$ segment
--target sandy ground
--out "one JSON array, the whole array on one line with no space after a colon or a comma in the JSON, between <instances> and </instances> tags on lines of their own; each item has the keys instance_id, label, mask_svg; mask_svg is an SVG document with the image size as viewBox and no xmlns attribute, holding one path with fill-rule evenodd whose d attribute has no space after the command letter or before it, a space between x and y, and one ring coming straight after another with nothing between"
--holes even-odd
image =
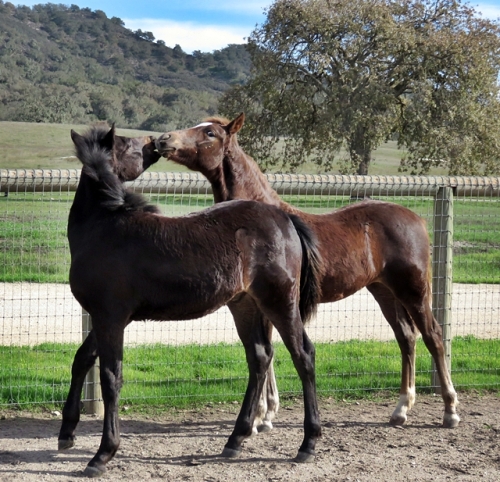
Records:
<instances>
[{"instance_id":1,"label":"sandy ground","mask_svg":"<svg viewBox=\"0 0 500 482\"><path fill-rule=\"evenodd\" d=\"M0 345L34 345L46 342L80 342L82 338L82 321L81 308L70 292L68 284L0 283ZM384 340L393 339L393 334L371 295L364 289L347 299L334 303L320 305L317 318L308 325L308 333L312 340L318 342L340 341L354 339L375 339ZM172 344L196 343L203 344L221 342L231 343L238 340L232 317L225 306L213 314L196 320L177 322L134 322L127 328L125 344L159 343ZM482 338L500 338L500 285L473 285L455 284L453 290L452 313L452 336L472 334Z\"/></svg>"},{"instance_id":2,"label":"sandy ground","mask_svg":"<svg viewBox=\"0 0 500 482\"><path fill-rule=\"evenodd\" d=\"M224 459L219 456L235 422L238 405L211 405L197 411L163 412L147 416L122 414L121 429L121 446L101 480L118 481L154 480L223 482L242 481L327 481L392 482L415 481L498 482L500 478L500 419L499 400L492 396L464 395L458 410L463 421L457 429L441 429L442 405L440 397L420 396L404 428L393 428L386 423L395 404L395 399L381 401L339 402L324 399L320 401L323 436L318 442L316 460L309 464L298 464L292 461L302 439L303 406L298 402L279 411L273 431L245 440L242 455L236 459ZM60 415L42 414L35 415L23 412L0 412L0 481L81 481L82 471L99 446L102 421L85 415L78 426L76 447L64 452L57 452L57 436L60 425Z\"/></svg>"}]
</instances>

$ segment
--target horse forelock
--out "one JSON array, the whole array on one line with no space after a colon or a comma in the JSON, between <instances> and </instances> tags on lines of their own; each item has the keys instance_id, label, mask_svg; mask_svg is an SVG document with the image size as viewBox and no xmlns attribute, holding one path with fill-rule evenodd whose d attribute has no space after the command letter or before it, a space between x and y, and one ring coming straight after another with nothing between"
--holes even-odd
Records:
<instances>
[{"instance_id":1,"label":"horse forelock","mask_svg":"<svg viewBox=\"0 0 500 482\"><path fill-rule=\"evenodd\" d=\"M223 126L227 126L230 122L230 120L224 117L218 116L211 116L204 119L203 118L203 123L210 123L217 124Z\"/></svg>"}]
</instances>

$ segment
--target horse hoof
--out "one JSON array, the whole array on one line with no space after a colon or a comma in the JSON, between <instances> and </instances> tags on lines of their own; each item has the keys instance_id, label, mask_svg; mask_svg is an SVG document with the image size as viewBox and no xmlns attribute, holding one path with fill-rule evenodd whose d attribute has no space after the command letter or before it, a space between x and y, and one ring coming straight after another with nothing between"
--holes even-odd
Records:
<instances>
[{"instance_id":1,"label":"horse hoof","mask_svg":"<svg viewBox=\"0 0 500 482\"><path fill-rule=\"evenodd\" d=\"M59 439L58 442L58 450L61 451L69 449L73 447L74 447L75 443L74 439L66 439L68 440Z\"/></svg>"},{"instance_id":2,"label":"horse hoof","mask_svg":"<svg viewBox=\"0 0 500 482\"><path fill-rule=\"evenodd\" d=\"M257 427L257 431L260 433L267 433L271 431L273 427L272 423L269 421L265 421Z\"/></svg>"},{"instance_id":3,"label":"horse hoof","mask_svg":"<svg viewBox=\"0 0 500 482\"><path fill-rule=\"evenodd\" d=\"M233 449L226 447L225 446L221 455L222 457L231 458L235 458L240 456L242 451L240 450L242 449Z\"/></svg>"},{"instance_id":4,"label":"horse hoof","mask_svg":"<svg viewBox=\"0 0 500 482\"><path fill-rule=\"evenodd\" d=\"M106 468L100 469L98 467L92 466L87 466L83 473L83 475L90 478L94 478L102 476L106 471Z\"/></svg>"},{"instance_id":5,"label":"horse hoof","mask_svg":"<svg viewBox=\"0 0 500 482\"><path fill-rule=\"evenodd\" d=\"M303 463L308 463L313 462L315 458L315 454L314 453L310 453L298 451L297 455L293 460L294 462Z\"/></svg>"},{"instance_id":6,"label":"horse hoof","mask_svg":"<svg viewBox=\"0 0 500 482\"><path fill-rule=\"evenodd\" d=\"M445 413L443 420L443 427L446 428L456 428L459 424L460 420L459 416L455 413L453 414Z\"/></svg>"},{"instance_id":7,"label":"horse hoof","mask_svg":"<svg viewBox=\"0 0 500 482\"><path fill-rule=\"evenodd\" d=\"M404 425L407 419L407 417L402 415L395 415L393 414L390 419L389 424L392 426L400 426Z\"/></svg>"}]
</instances>

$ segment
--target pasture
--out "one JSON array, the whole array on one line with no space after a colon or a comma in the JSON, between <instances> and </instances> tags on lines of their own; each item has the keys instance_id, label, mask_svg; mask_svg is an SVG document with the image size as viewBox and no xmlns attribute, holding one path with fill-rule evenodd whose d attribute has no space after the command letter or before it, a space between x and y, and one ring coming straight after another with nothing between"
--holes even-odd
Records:
<instances>
[{"instance_id":1,"label":"pasture","mask_svg":"<svg viewBox=\"0 0 500 482\"><path fill-rule=\"evenodd\" d=\"M22 192L0 197L0 231L2 235L1 249L4 260L0 267L0 281L14 282L19 281L67 283L69 264L69 254L66 235L67 217L74 193L26 193ZM453 278L455 283L500 283L500 203L483 200L472 201L457 198L454 202L454 255ZM151 202L158 204L165 214L178 216L213 205L211 195L190 193L188 198L180 192L178 195L150 195ZM350 201L340 199L293 195L282 198L301 209L316 213L326 212L344 205ZM422 216L429 219L428 226L431 236L432 199L389 199L406 206Z\"/></svg>"},{"instance_id":2,"label":"pasture","mask_svg":"<svg viewBox=\"0 0 500 482\"><path fill-rule=\"evenodd\" d=\"M74 157L74 150L69 134L71 128L81 133L88 127L84 125L69 125L42 123L30 123L1 121L0 126L0 144L3 148L0 163L0 168L17 169L79 169L80 165ZM383 144L375 151L370 169L370 175L399 175L398 167L402 154L395 141L390 141ZM187 169L172 162L160 161L149 170L158 171L186 172ZM126 136L158 135L162 133L127 129L117 129L118 134ZM318 167L312 164L308 164L301 167L298 172L303 173L318 173ZM430 175L444 175L444 170L439 168L432 168ZM338 173L335 169L331 173ZM346 153L340 153L341 157ZM324 174L329 172L320 171Z\"/></svg>"}]
</instances>

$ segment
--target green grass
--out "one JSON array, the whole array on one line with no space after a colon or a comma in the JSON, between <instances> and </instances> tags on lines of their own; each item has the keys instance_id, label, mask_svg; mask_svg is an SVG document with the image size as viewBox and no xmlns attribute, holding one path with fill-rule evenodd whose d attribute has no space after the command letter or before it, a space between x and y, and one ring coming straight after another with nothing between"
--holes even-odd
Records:
<instances>
[{"instance_id":1,"label":"green grass","mask_svg":"<svg viewBox=\"0 0 500 482\"><path fill-rule=\"evenodd\" d=\"M87 129L87 125L67 125L44 123L31 123L2 121L0 125L0 144L2 148L2 157L0 161L0 168L15 169L79 169L81 164L74 158L74 150L69 131L73 129L80 133ZM397 148L397 142L390 141L381 145L373 154L373 158L369 171L369 175L399 175L398 169L403 152ZM161 158L158 163L152 166L149 170L158 171L186 172L187 168ZM338 167L328 172L318 170L318 166L311 163L306 163L297 171L301 173L318 174L338 174ZM118 134L126 136L158 135L161 133L155 132L127 129L117 129ZM429 175L442 175L446 172L440 168L433 168Z\"/></svg>"},{"instance_id":2,"label":"green grass","mask_svg":"<svg viewBox=\"0 0 500 482\"><path fill-rule=\"evenodd\" d=\"M2 155L0 159L0 169L81 169L81 164L74 156L74 147L70 135L70 130L73 129L81 133L88 129L87 125L67 125L44 123L8 122L3 120L0 124L0 144L2 148ZM149 169L153 171L187 171L187 169L163 159ZM128 129L117 129L117 134L131 137L156 134L152 132Z\"/></svg>"},{"instance_id":3,"label":"green grass","mask_svg":"<svg viewBox=\"0 0 500 482\"><path fill-rule=\"evenodd\" d=\"M124 384L121 394L121 405L185 407L213 402L241 401L247 384L247 370L243 348L239 345L220 344L207 346L190 345L182 346L149 345L126 348L124 360ZM371 397L380 392L397 392L400 381L400 355L396 342L360 341L349 341L340 343L316 344L316 367L318 393L323 396L362 398ZM12 404L27 407L36 405L57 406L65 399L69 385L71 364L77 345L44 344L34 347L0 347L0 405ZM484 340L468 336L454 338L452 348L452 375L455 386L459 391L472 390L500 390L500 340ZM288 353L281 343L276 343L275 365L279 389L283 398L301 396L301 386ZM417 388L419 392L430 391L430 356L420 340L417 346Z\"/></svg>"},{"instance_id":4,"label":"green grass","mask_svg":"<svg viewBox=\"0 0 500 482\"><path fill-rule=\"evenodd\" d=\"M8 197L0 197L0 282L30 281L35 282L67 282L69 269L69 251L66 236L67 220L74 193L10 193ZM473 201L460 199L454 202L454 247L453 280L458 283L500 283L500 202ZM181 215L213 205L211 195L160 195L151 195L151 202L160 206L165 215ZM283 196L285 200L309 212L326 212L350 203L345 197ZM432 239L432 221L433 201L428 198L391 199L390 200L404 205L428 219L428 226Z\"/></svg>"},{"instance_id":5,"label":"green grass","mask_svg":"<svg viewBox=\"0 0 500 482\"><path fill-rule=\"evenodd\" d=\"M0 197L0 253L4 261L0 265L0 281L66 282L69 269L69 255L66 237L66 226L73 193L48 193L10 193L9 197ZM500 283L500 203L495 200L481 202L476 200L456 199L454 203L455 214L454 223L454 253L453 280L460 283ZM2 147L1 168L80 168L80 164L73 159L73 147L70 137L70 129L85 130L87 126L77 125L38 124L11 122L0 122L0 143ZM209 206L213 203L211 196L191 194L184 196L152 195L151 202L160 205L166 215L181 215ZM318 213L325 212L349 203L349 199L335 196L282 196L285 200L305 210ZM371 174L396 174L401 154L394 142L389 142L376 151ZM432 231L431 218L433 208L431 199L411 197L400 199L391 197L386 200L403 204L429 220L429 230ZM161 161L153 167L157 170L185 171L184 167ZM143 131L118 129L119 134L132 136L150 134ZM303 172L315 172L313 166L304 166Z\"/></svg>"}]
</instances>

